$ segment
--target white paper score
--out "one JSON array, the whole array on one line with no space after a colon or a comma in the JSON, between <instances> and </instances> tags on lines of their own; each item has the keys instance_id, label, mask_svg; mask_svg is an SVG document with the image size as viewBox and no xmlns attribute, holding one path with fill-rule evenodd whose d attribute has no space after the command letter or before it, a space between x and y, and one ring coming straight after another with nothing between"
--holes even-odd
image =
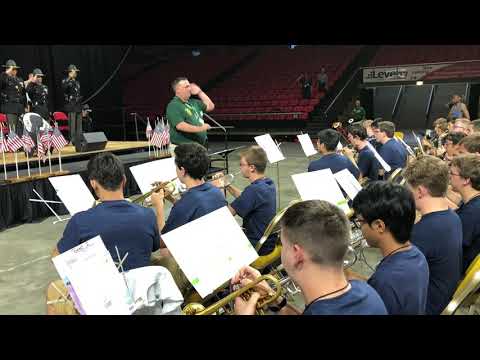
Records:
<instances>
[{"instance_id":1,"label":"white paper score","mask_svg":"<svg viewBox=\"0 0 480 360\"><path fill-rule=\"evenodd\" d=\"M352 201L356 196L362 189L362 187L358 181L351 173L347 168L341 171L334 174L334 176L337 181L342 188Z\"/></svg>"},{"instance_id":2,"label":"white paper score","mask_svg":"<svg viewBox=\"0 0 480 360\"><path fill-rule=\"evenodd\" d=\"M267 155L268 160L272 164L285 159L284 155L282 153L279 148L275 143L272 138L270 134L266 134L264 135L258 136L254 138L258 145L263 148Z\"/></svg>"},{"instance_id":3,"label":"white paper score","mask_svg":"<svg viewBox=\"0 0 480 360\"><path fill-rule=\"evenodd\" d=\"M254 262L259 256L226 206L167 233L161 236L167 247L188 279L202 298L210 294L220 286L232 278L240 268Z\"/></svg>"},{"instance_id":4,"label":"white paper score","mask_svg":"<svg viewBox=\"0 0 480 360\"><path fill-rule=\"evenodd\" d=\"M56 192L58 197L60 198L70 214L72 216L79 212L89 210L95 202L95 199L79 174L73 174L75 175L70 175L54 177L50 177L49 180Z\"/></svg>"},{"instance_id":5,"label":"white paper score","mask_svg":"<svg viewBox=\"0 0 480 360\"><path fill-rule=\"evenodd\" d=\"M316 171L292 175L292 178L301 198L303 201L310 200L325 200L341 208L346 213L350 212L347 201L344 197L330 169L325 169Z\"/></svg>"},{"instance_id":6,"label":"white paper score","mask_svg":"<svg viewBox=\"0 0 480 360\"><path fill-rule=\"evenodd\" d=\"M302 135L297 135L297 137L301 145L304 152L307 157L311 156L317 153L313 145L313 143L309 135L307 134L300 134Z\"/></svg>"},{"instance_id":7,"label":"white paper score","mask_svg":"<svg viewBox=\"0 0 480 360\"><path fill-rule=\"evenodd\" d=\"M66 285L81 315L129 315L136 309L122 276L118 271L109 252L106 248L100 236L98 236L72 249L53 258L52 260L60 276Z\"/></svg>"},{"instance_id":8,"label":"white paper score","mask_svg":"<svg viewBox=\"0 0 480 360\"><path fill-rule=\"evenodd\" d=\"M379 154L373 146L367 141L366 143L369 150L373 153L375 157L379 162L380 164L387 173L391 171L391 168L384 160Z\"/></svg>"},{"instance_id":9,"label":"white paper score","mask_svg":"<svg viewBox=\"0 0 480 360\"><path fill-rule=\"evenodd\" d=\"M142 193L145 194L152 190L152 183L169 181L177 177L176 172L176 168L174 158L168 158L164 159L153 161L130 167L131 172L137 183Z\"/></svg>"}]
</instances>

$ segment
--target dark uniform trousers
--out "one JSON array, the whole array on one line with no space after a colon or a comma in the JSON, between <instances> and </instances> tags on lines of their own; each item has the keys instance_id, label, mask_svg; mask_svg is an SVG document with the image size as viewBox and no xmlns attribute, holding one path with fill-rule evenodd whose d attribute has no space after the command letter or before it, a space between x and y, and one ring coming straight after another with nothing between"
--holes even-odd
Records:
<instances>
[{"instance_id":1,"label":"dark uniform trousers","mask_svg":"<svg viewBox=\"0 0 480 360\"><path fill-rule=\"evenodd\" d=\"M74 144L76 143L77 137L80 137L82 133L82 119L81 112L69 112L68 115L69 128L70 136L70 141Z\"/></svg>"},{"instance_id":2,"label":"dark uniform trousers","mask_svg":"<svg viewBox=\"0 0 480 360\"><path fill-rule=\"evenodd\" d=\"M17 133L18 135L17 130L19 131L21 127L21 126L19 123L19 118L18 114L6 114L7 119L9 127L16 133Z\"/></svg>"}]
</instances>

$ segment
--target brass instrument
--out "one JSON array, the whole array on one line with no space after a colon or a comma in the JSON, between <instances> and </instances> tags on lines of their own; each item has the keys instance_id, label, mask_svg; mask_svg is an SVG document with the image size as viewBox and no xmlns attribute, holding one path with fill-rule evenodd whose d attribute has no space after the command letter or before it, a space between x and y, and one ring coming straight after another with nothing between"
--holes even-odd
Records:
<instances>
[{"instance_id":1,"label":"brass instrument","mask_svg":"<svg viewBox=\"0 0 480 360\"><path fill-rule=\"evenodd\" d=\"M249 284L231 293L215 303L205 308L201 303L190 303L186 305L182 311L186 315L210 315L218 313L223 310L222 314L228 314L232 313L224 308L236 298L241 296L247 299L249 298L257 285L263 281L270 280L275 286L275 292L259 299L257 306L257 314L264 314L264 308L276 300L282 293L282 288L278 279L272 275L269 274L260 276Z\"/></svg>"},{"instance_id":2,"label":"brass instrument","mask_svg":"<svg viewBox=\"0 0 480 360\"><path fill-rule=\"evenodd\" d=\"M208 182L213 183L211 184L219 188L225 188L232 184L235 178L235 176L239 175L242 171L238 171L234 173L225 174L222 172L220 172L212 176L212 177Z\"/></svg>"},{"instance_id":3,"label":"brass instrument","mask_svg":"<svg viewBox=\"0 0 480 360\"><path fill-rule=\"evenodd\" d=\"M152 186L154 186L152 190L140 196L132 201L133 203L137 204L141 204L155 192L157 192L163 189L165 192L165 199L166 199L172 202L175 202L173 195L176 189L175 182L176 178L172 179L172 180L164 182L157 182L152 184Z\"/></svg>"}]
</instances>

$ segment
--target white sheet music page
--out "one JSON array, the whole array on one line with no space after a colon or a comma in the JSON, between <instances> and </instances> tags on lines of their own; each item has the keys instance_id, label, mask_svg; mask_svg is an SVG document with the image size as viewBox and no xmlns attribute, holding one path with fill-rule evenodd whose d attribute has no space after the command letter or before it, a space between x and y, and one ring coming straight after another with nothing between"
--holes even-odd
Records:
<instances>
[{"instance_id":1,"label":"white sheet music page","mask_svg":"<svg viewBox=\"0 0 480 360\"><path fill-rule=\"evenodd\" d=\"M351 173L347 168L341 171L334 174L335 178L341 187L345 192L352 201L356 196L362 189L361 185L358 181Z\"/></svg>"},{"instance_id":2,"label":"white sheet music page","mask_svg":"<svg viewBox=\"0 0 480 360\"><path fill-rule=\"evenodd\" d=\"M158 160L153 161L130 167L132 174L140 189L143 195L152 190L152 183L159 182L164 182L169 181L177 177L176 172L176 166L173 157L169 158Z\"/></svg>"},{"instance_id":3,"label":"white sheet music page","mask_svg":"<svg viewBox=\"0 0 480 360\"><path fill-rule=\"evenodd\" d=\"M110 254L106 248L100 236L97 236L68 251L53 258L52 260L59 274L66 286L80 313L86 315L129 315L135 310L135 306L122 276L117 269Z\"/></svg>"},{"instance_id":4,"label":"white sheet music page","mask_svg":"<svg viewBox=\"0 0 480 360\"><path fill-rule=\"evenodd\" d=\"M382 167L386 172L390 172L391 170L391 168L384 160L379 154L373 146L367 141L366 143L368 148L373 153L375 157L379 162Z\"/></svg>"},{"instance_id":5,"label":"white sheet music page","mask_svg":"<svg viewBox=\"0 0 480 360\"><path fill-rule=\"evenodd\" d=\"M345 213L349 212L348 204L339 187L330 169L325 169L316 171L292 175L292 178L301 198L303 201L310 200L325 200L341 208Z\"/></svg>"},{"instance_id":6,"label":"white sheet music page","mask_svg":"<svg viewBox=\"0 0 480 360\"><path fill-rule=\"evenodd\" d=\"M70 215L72 216L79 212L89 210L95 202L95 199L79 174L74 175L68 175L48 178L56 192L58 197L59 197L67 209Z\"/></svg>"},{"instance_id":7,"label":"white sheet music page","mask_svg":"<svg viewBox=\"0 0 480 360\"><path fill-rule=\"evenodd\" d=\"M301 145L304 152L307 157L311 156L317 153L317 152L314 147L313 143L309 135L307 134L300 134L302 135L297 135L297 137Z\"/></svg>"},{"instance_id":8,"label":"white sheet music page","mask_svg":"<svg viewBox=\"0 0 480 360\"><path fill-rule=\"evenodd\" d=\"M202 298L210 294L220 286L231 279L241 267L252 264L259 256L226 206L213 212L162 235L162 239L188 279Z\"/></svg>"},{"instance_id":9,"label":"white sheet music page","mask_svg":"<svg viewBox=\"0 0 480 360\"><path fill-rule=\"evenodd\" d=\"M254 138L258 145L264 149L267 155L268 161L272 164L285 159L284 155L282 153L279 148L275 143L272 138L270 134L266 134L264 135L258 136Z\"/></svg>"}]
</instances>

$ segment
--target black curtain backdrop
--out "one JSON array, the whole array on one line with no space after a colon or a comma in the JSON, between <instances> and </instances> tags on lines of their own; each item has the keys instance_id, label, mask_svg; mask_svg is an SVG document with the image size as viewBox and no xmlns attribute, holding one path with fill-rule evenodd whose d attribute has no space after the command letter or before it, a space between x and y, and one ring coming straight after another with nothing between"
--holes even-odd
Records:
<instances>
[{"instance_id":1,"label":"black curtain backdrop","mask_svg":"<svg viewBox=\"0 0 480 360\"><path fill-rule=\"evenodd\" d=\"M75 64L80 70L78 78L81 84L81 92L85 100L102 86L119 64L128 46L110 45L22 45L15 46L0 46L0 60L3 66L8 59L14 59L20 68L18 74L23 80L28 80L28 75L35 68L41 68L45 75L44 82L49 87L49 111L63 111L63 93L61 87L61 80L67 76L66 70L69 64ZM122 105L122 94L118 73L110 82L95 98L88 102L89 106L94 110L93 115L95 130L104 131L110 140L121 140L123 135L122 131L122 113L120 109ZM1 71L6 70L2 67Z\"/></svg>"},{"instance_id":2,"label":"black curtain backdrop","mask_svg":"<svg viewBox=\"0 0 480 360\"><path fill-rule=\"evenodd\" d=\"M51 200L60 201L48 179L42 179L33 181L7 185L0 185L0 231L12 226L40 220L53 215L47 207L42 203L29 201L30 198L38 199L33 192L33 188L46 200ZM124 193L127 198L136 194L140 194L140 190L130 170L130 167L150 161L150 159L128 163L124 161L125 173L127 180ZM63 204L52 204L50 205L55 212L60 215L69 214ZM87 171L76 172L80 174L92 193L93 193L88 180Z\"/></svg>"}]
</instances>

